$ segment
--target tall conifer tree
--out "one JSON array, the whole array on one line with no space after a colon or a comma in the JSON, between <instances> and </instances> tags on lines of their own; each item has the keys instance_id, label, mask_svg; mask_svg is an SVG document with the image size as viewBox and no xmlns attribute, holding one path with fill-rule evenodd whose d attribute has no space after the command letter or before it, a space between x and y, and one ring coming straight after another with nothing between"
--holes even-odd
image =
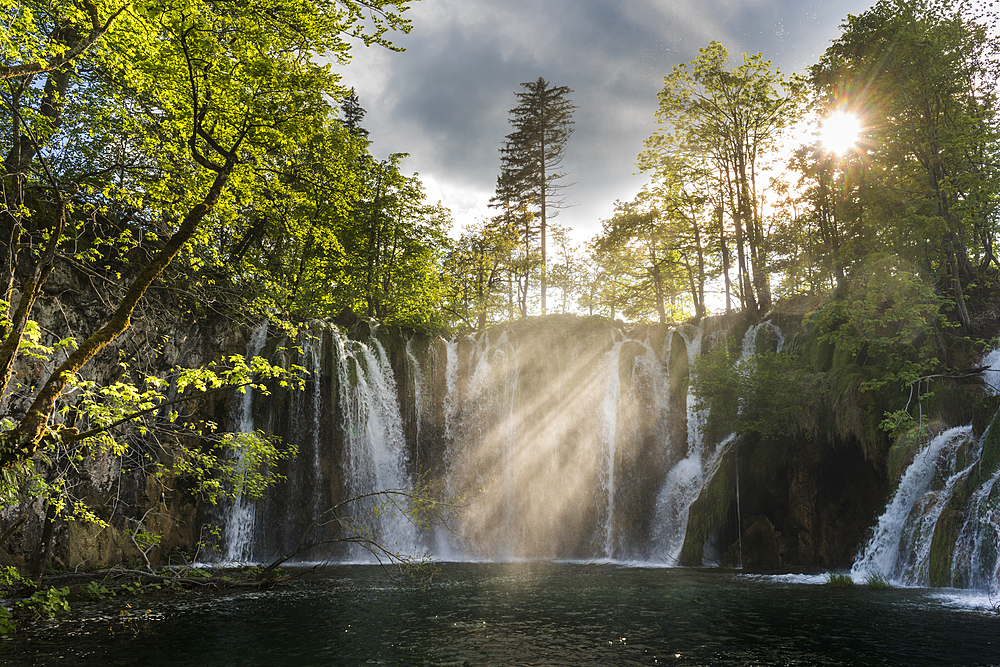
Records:
<instances>
[{"instance_id":1,"label":"tall conifer tree","mask_svg":"<svg viewBox=\"0 0 1000 667\"><path fill-rule=\"evenodd\" d=\"M557 193L565 186L556 182L566 174L559 171L568 138L572 131L572 113L576 108L567 97L573 91L565 86L554 87L540 76L536 81L521 84L524 91L516 92L519 102L510 112L510 121L514 131L506 137L505 146L501 148L502 180L521 203L536 209L539 228L541 263L540 289L542 314L546 313L546 232L547 220L555 215L549 212L564 205Z\"/></svg>"}]
</instances>

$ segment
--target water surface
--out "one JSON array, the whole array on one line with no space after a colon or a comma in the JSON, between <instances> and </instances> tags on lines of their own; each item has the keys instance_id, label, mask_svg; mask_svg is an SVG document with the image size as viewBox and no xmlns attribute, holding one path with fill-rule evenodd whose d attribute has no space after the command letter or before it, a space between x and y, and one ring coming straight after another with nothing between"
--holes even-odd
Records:
<instances>
[{"instance_id":1,"label":"water surface","mask_svg":"<svg viewBox=\"0 0 1000 667\"><path fill-rule=\"evenodd\" d=\"M1000 618L987 609L969 608L928 589L838 589L800 583L794 578L762 578L711 570L659 569L607 565L522 563L518 564L448 564L429 585L394 582L375 566L336 566L277 590L151 598L119 598L99 604L76 603L72 617L54 626L36 628L0 645L0 663L12 665L288 666L337 665L911 665L1000 665Z\"/></svg>"}]
</instances>

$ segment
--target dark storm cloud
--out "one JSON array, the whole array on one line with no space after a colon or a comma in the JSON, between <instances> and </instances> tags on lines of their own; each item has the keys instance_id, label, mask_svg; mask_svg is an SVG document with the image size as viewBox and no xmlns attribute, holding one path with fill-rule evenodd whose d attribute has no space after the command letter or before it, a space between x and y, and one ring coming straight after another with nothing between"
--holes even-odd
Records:
<instances>
[{"instance_id":1,"label":"dark storm cloud","mask_svg":"<svg viewBox=\"0 0 1000 667\"><path fill-rule=\"evenodd\" d=\"M563 212L561 222L577 229L581 239L599 230L599 219L609 215L615 198L631 198L645 180L632 174L635 157L654 128L655 97L672 66L695 58L698 49L717 39L738 59L740 52L762 52L785 72L802 71L824 52L846 14L863 12L870 0L846 0L834 3L773 0L421 0L408 13L414 24L412 33L396 38L404 53L360 49L354 63L343 70L346 83L355 86L368 113L365 125L372 132L375 153L410 152L407 169L420 172L432 197L443 197L461 224L483 215L499 169L499 148L509 129L508 114L521 83L543 77L555 85L569 86L578 109L563 165L574 185L564 193L571 208Z\"/></svg>"}]
</instances>

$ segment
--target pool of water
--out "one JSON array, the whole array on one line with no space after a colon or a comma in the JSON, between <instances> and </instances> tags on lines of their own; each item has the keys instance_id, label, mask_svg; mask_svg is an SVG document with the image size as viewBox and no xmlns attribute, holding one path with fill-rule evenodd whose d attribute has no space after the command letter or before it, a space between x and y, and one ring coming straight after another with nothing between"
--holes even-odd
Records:
<instances>
[{"instance_id":1,"label":"pool of water","mask_svg":"<svg viewBox=\"0 0 1000 667\"><path fill-rule=\"evenodd\" d=\"M807 582L813 579L752 577L724 571L650 568L587 564L524 563L520 564L446 564L430 584L394 581L375 566L335 566L275 590L118 599L92 604L77 603L71 616L54 625L34 627L0 644L0 665L33 665L266 666L405 665L1000 665L1000 617L987 607L963 604L962 597L925 589L835 589Z\"/></svg>"}]
</instances>

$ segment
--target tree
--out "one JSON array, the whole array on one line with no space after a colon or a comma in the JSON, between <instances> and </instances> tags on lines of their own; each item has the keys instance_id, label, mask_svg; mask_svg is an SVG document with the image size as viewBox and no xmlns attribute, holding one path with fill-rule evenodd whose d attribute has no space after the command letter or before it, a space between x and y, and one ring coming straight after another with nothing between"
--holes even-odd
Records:
<instances>
[{"instance_id":1,"label":"tree","mask_svg":"<svg viewBox=\"0 0 1000 667\"><path fill-rule=\"evenodd\" d=\"M518 230L503 216L496 216L492 220L469 226L449 253L444 264L450 283L450 293L447 308L452 315L470 328L482 332L489 322L501 321L508 312L512 319L512 296L509 292L510 281L518 270L516 264L516 249L519 243Z\"/></svg>"},{"instance_id":2,"label":"tree","mask_svg":"<svg viewBox=\"0 0 1000 667\"><path fill-rule=\"evenodd\" d=\"M409 0L341 0L331 3L276 3L226 4L196 2L175 6L104 2L65 3L19 2L3 53L24 55L21 62L4 62L0 70L7 83L0 97L0 124L7 139L3 175L4 200L0 226L4 239L4 298L9 305L15 285L20 293L17 305L6 313L0 356L0 396L6 390L30 320L32 308L58 256L68 254L77 262L93 261L126 277L128 286L104 322L65 355L22 414L7 414L9 427L0 434L0 467L9 472L41 450L93 438L92 431L52 422L59 398L85 365L129 328L135 307L172 261L193 244L205 243L207 231L225 226L239 210L239 203L258 196L273 164L271 157L303 142L329 114L328 95L340 95L336 76L314 60L320 53L344 61L350 48L349 36L389 46L385 31L410 29L401 15ZM114 238L135 238L120 254Z\"/></svg>"},{"instance_id":3,"label":"tree","mask_svg":"<svg viewBox=\"0 0 1000 667\"><path fill-rule=\"evenodd\" d=\"M699 293L695 284L691 265L681 246L682 235L676 233L659 201L645 191L632 202L616 202L616 216L602 222L603 233L595 238L592 247L598 263L605 266L615 265L622 274L618 281L627 296L627 305L622 309L627 318L646 319L654 315L659 323L680 319L676 307L677 298L689 287L694 298L698 298Z\"/></svg>"},{"instance_id":4,"label":"tree","mask_svg":"<svg viewBox=\"0 0 1000 667\"><path fill-rule=\"evenodd\" d=\"M802 85L798 78L786 79L761 56L744 54L742 64L729 68L729 52L718 42L712 42L691 62L674 67L659 95L659 106L655 117L660 127L645 143L646 149L639 155L638 164L641 170L668 181L677 164L686 164L706 172L714 171L718 174L719 200L734 223L741 296L745 308L752 313L768 309L771 300L767 262L768 251L758 182L766 158L776 150L781 133L791 126L799 113Z\"/></svg>"},{"instance_id":5,"label":"tree","mask_svg":"<svg viewBox=\"0 0 1000 667\"><path fill-rule=\"evenodd\" d=\"M564 205L557 195L564 186L557 182L564 176L559 170L572 129L572 113L576 108L566 96L574 91L565 86L553 87L541 76L536 81L521 84L524 90L515 93L520 103L510 111L510 121L515 131L507 136L501 152L502 171L498 183L498 198L515 203L514 207L529 206L536 208L539 233L541 258L540 273L541 313L546 314L547 268L547 221L555 215L550 211Z\"/></svg>"},{"instance_id":6,"label":"tree","mask_svg":"<svg viewBox=\"0 0 1000 667\"><path fill-rule=\"evenodd\" d=\"M856 210L854 220L882 245L946 280L958 321L967 329L971 324L966 302L966 286L977 279L977 271L997 262L993 244L997 229L998 140L996 120L997 42L988 25L975 18L971 3L928 0L883 0L861 16L849 16L842 33L811 71L812 82L824 111L845 110L860 116L864 129L857 175L864 208ZM845 258L844 262L858 262L859 256Z\"/></svg>"},{"instance_id":7,"label":"tree","mask_svg":"<svg viewBox=\"0 0 1000 667\"><path fill-rule=\"evenodd\" d=\"M560 225L552 224L550 230L555 250L551 276L551 285L561 290L560 312L564 314L570 311L572 298L578 292L583 259L580 247L571 245L569 234L570 230Z\"/></svg>"}]
</instances>

